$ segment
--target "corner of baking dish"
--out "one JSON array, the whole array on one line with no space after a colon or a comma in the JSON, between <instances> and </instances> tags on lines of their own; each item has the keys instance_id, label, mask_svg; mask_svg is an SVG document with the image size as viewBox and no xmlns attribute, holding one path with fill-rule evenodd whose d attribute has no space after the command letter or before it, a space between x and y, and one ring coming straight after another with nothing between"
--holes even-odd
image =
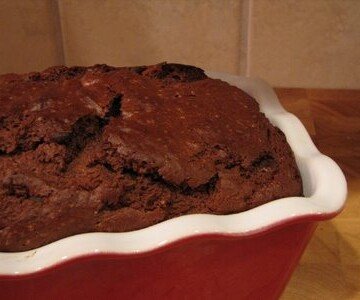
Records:
<instances>
[{"instance_id":1,"label":"corner of baking dish","mask_svg":"<svg viewBox=\"0 0 360 300\"><path fill-rule=\"evenodd\" d=\"M240 88L249 94L257 100L261 109L274 125L278 127L284 132L293 151L302 177L305 197L293 197L279 199L247 211L235 214L223 216L204 214L181 216L149 227L141 230L123 233L89 233L68 237L37 249L24 252L12 253L0 253L0 275L16 275L32 273L80 256L103 253L133 254L153 250L181 239L203 234L248 235L266 230L278 224L283 224L299 218L316 219L323 219L330 218L340 212L344 205L347 192L345 177L336 163L328 157L320 153L314 145L302 123L293 115L285 111L279 102L272 88L262 80L211 72L207 72L209 77L220 79Z\"/></svg>"}]
</instances>

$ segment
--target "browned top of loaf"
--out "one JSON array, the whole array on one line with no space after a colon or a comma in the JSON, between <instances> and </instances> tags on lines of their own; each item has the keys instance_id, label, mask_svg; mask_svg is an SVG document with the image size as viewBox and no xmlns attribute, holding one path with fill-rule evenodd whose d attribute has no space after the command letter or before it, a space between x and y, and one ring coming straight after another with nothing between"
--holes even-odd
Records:
<instances>
[{"instance_id":1,"label":"browned top of loaf","mask_svg":"<svg viewBox=\"0 0 360 300\"><path fill-rule=\"evenodd\" d=\"M242 211L278 198L303 194L301 180L290 148L283 134L269 122L259 110L258 104L246 93L222 81L208 78L200 68L176 64L162 64L148 67L118 68L102 65L87 67L53 67L42 72L22 75L8 74L0 77L0 251L19 251L34 248L73 234L96 231L127 231L139 229L173 217L193 213L229 214Z\"/></svg>"}]
</instances>

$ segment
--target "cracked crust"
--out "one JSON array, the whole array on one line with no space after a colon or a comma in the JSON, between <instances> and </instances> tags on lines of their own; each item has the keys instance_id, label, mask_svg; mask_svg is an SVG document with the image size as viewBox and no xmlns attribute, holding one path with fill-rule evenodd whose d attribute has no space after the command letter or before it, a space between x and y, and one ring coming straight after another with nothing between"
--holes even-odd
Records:
<instances>
[{"instance_id":1,"label":"cracked crust","mask_svg":"<svg viewBox=\"0 0 360 300\"><path fill-rule=\"evenodd\" d=\"M84 232L105 231L129 231L139 229L183 214L200 213L227 214L243 211L278 198L302 195L302 183L291 151L282 132L271 125L250 96L224 82L207 78L201 69L190 66L163 63L158 65L124 68L97 65L90 67L52 67L42 72L22 75L10 74L0 76L0 212L0 251L21 251L35 248L64 237Z\"/></svg>"}]
</instances>

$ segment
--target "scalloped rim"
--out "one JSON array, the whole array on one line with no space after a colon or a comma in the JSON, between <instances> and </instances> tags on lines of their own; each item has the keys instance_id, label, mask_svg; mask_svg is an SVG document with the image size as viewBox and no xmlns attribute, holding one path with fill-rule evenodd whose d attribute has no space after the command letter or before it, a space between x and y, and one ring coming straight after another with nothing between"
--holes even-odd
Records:
<instances>
[{"instance_id":1,"label":"scalloped rim","mask_svg":"<svg viewBox=\"0 0 360 300\"><path fill-rule=\"evenodd\" d=\"M256 99L261 109L273 124L283 131L294 153L302 177L305 197L289 197L276 200L247 211L235 214L223 216L205 214L187 215L168 220L141 230L123 233L87 233L68 237L36 249L24 252L8 253L0 253L0 275L24 275L42 270L77 257L99 253L134 254L154 250L179 240L197 235L212 234L246 236L270 229L281 223L287 223L299 218L324 219L330 218L340 212L344 205L347 193L347 187L344 175L336 163L328 157L320 153L315 146L303 125L295 116L285 111L279 102L275 93L269 85L260 79L254 79L213 72L206 72L209 77L223 80L243 90Z\"/></svg>"}]
</instances>

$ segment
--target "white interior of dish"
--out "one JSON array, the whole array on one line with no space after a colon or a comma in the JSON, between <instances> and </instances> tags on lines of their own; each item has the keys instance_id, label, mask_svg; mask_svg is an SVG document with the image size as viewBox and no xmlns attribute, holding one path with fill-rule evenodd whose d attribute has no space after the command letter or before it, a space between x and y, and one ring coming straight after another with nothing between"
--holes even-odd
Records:
<instances>
[{"instance_id":1,"label":"white interior of dish","mask_svg":"<svg viewBox=\"0 0 360 300\"><path fill-rule=\"evenodd\" d=\"M342 172L335 162L318 151L301 122L293 115L285 111L279 102L272 88L262 80L229 75L219 73L207 72L209 77L221 79L244 90L258 101L261 109L275 126L279 127L285 134L295 156L303 181L305 197L295 197L279 199L247 211L231 215L220 216L204 214L181 216L140 230L124 233L88 233L69 237L31 251L12 253L0 253L0 274L12 275L32 273L69 259L84 255L96 253L121 253L128 254L149 251L183 238L201 234L219 233L241 235L248 235L284 221L299 217L319 215L333 215L341 210L345 202L347 190L345 178Z\"/></svg>"}]
</instances>

